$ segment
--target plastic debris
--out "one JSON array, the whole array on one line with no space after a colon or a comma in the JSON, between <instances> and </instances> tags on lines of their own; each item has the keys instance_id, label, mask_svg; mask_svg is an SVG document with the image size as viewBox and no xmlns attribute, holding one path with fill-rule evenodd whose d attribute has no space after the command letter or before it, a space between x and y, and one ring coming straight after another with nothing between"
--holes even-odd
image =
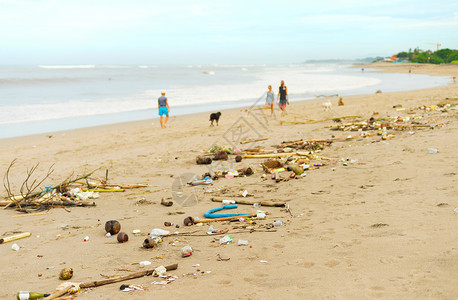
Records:
<instances>
[{"instance_id":1,"label":"plastic debris","mask_svg":"<svg viewBox=\"0 0 458 300\"><path fill-rule=\"evenodd\" d=\"M163 276L166 272L167 271L165 267L164 266L160 266L156 268L155 267L154 274L156 276Z\"/></svg>"},{"instance_id":2,"label":"plastic debris","mask_svg":"<svg viewBox=\"0 0 458 300\"><path fill-rule=\"evenodd\" d=\"M151 263L151 262L146 260L144 261L142 261L139 263L141 267L147 266L152 264Z\"/></svg>"},{"instance_id":3,"label":"plastic debris","mask_svg":"<svg viewBox=\"0 0 458 300\"><path fill-rule=\"evenodd\" d=\"M188 245L187 245L181 249L181 252L183 257L187 257L191 256L193 251L191 247Z\"/></svg>"},{"instance_id":4,"label":"plastic debris","mask_svg":"<svg viewBox=\"0 0 458 300\"><path fill-rule=\"evenodd\" d=\"M439 150L434 148L428 148L428 153L431 154L435 154L439 153Z\"/></svg>"},{"instance_id":5,"label":"plastic debris","mask_svg":"<svg viewBox=\"0 0 458 300\"><path fill-rule=\"evenodd\" d=\"M153 229L150 234L150 237L154 239L155 238L159 236L162 236L170 234L170 231L165 230L156 228L157 229Z\"/></svg>"},{"instance_id":6,"label":"plastic debris","mask_svg":"<svg viewBox=\"0 0 458 300\"><path fill-rule=\"evenodd\" d=\"M239 239L238 242L238 246L247 246L248 245L248 241L246 240Z\"/></svg>"},{"instance_id":7,"label":"plastic debris","mask_svg":"<svg viewBox=\"0 0 458 300\"><path fill-rule=\"evenodd\" d=\"M272 224L274 225L272 226L282 226L283 224L284 223L280 220L276 221L275 220Z\"/></svg>"},{"instance_id":8,"label":"plastic debris","mask_svg":"<svg viewBox=\"0 0 458 300\"><path fill-rule=\"evenodd\" d=\"M227 244L232 242L232 237L228 235L225 236L219 240L220 244Z\"/></svg>"}]
</instances>

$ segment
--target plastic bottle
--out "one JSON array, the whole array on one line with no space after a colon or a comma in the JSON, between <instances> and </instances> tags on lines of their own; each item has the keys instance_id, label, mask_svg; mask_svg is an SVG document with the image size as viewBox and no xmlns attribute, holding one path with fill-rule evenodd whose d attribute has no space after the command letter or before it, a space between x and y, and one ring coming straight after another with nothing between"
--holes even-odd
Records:
<instances>
[{"instance_id":1,"label":"plastic bottle","mask_svg":"<svg viewBox=\"0 0 458 300\"><path fill-rule=\"evenodd\" d=\"M231 243L232 241L232 240L231 236L225 236L219 240L220 244L224 244Z\"/></svg>"},{"instance_id":2,"label":"plastic bottle","mask_svg":"<svg viewBox=\"0 0 458 300\"><path fill-rule=\"evenodd\" d=\"M428 153L431 154L435 154L439 153L439 150L434 148L428 148Z\"/></svg>"},{"instance_id":3,"label":"plastic bottle","mask_svg":"<svg viewBox=\"0 0 458 300\"><path fill-rule=\"evenodd\" d=\"M36 299L40 299L46 297L47 297L51 294L46 294L35 292L23 291L19 291L17 294L17 299L19 300Z\"/></svg>"}]
</instances>

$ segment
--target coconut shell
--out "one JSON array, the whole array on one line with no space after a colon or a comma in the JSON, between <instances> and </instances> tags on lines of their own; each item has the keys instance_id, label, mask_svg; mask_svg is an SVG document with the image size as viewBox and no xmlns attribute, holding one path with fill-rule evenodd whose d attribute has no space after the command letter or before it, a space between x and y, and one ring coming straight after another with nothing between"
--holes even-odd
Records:
<instances>
[{"instance_id":1,"label":"coconut shell","mask_svg":"<svg viewBox=\"0 0 458 300\"><path fill-rule=\"evenodd\" d=\"M118 242L122 243L127 242L129 238L128 239L128 235L124 232L120 232L117 236L117 238Z\"/></svg>"},{"instance_id":2,"label":"coconut shell","mask_svg":"<svg viewBox=\"0 0 458 300\"><path fill-rule=\"evenodd\" d=\"M196 159L196 163L199 164L211 164L212 162L212 161L211 157L199 156L197 156Z\"/></svg>"},{"instance_id":3,"label":"coconut shell","mask_svg":"<svg viewBox=\"0 0 458 300\"><path fill-rule=\"evenodd\" d=\"M119 222L115 220L111 220L106 222L105 227L106 232L109 232L112 236L120 232L121 226Z\"/></svg>"},{"instance_id":4,"label":"coconut shell","mask_svg":"<svg viewBox=\"0 0 458 300\"><path fill-rule=\"evenodd\" d=\"M228 160L228 155L225 151L221 150L221 151L216 152L213 159L216 160Z\"/></svg>"},{"instance_id":5,"label":"coconut shell","mask_svg":"<svg viewBox=\"0 0 458 300\"><path fill-rule=\"evenodd\" d=\"M194 224L194 221L193 217L189 216L190 217L186 217L184 220L184 225L186 226L190 226Z\"/></svg>"},{"instance_id":6,"label":"coconut shell","mask_svg":"<svg viewBox=\"0 0 458 300\"><path fill-rule=\"evenodd\" d=\"M157 243L154 239L150 238L146 238L143 243L143 247L146 248L154 248L157 244Z\"/></svg>"},{"instance_id":7,"label":"coconut shell","mask_svg":"<svg viewBox=\"0 0 458 300\"><path fill-rule=\"evenodd\" d=\"M59 279L63 280L67 280L72 278L73 274L73 269L71 268L65 268L61 270L59 275Z\"/></svg>"}]
</instances>

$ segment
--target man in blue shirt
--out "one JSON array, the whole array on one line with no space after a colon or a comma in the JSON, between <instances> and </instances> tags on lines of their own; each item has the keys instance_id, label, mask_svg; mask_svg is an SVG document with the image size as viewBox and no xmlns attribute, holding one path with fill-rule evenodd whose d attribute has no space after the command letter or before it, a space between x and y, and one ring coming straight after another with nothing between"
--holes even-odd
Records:
<instances>
[{"instance_id":1,"label":"man in blue shirt","mask_svg":"<svg viewBox=\"0 0 458 300\"><path fill-rule=\"evenodd\" d=\"M169 107L167 99L165 96L165 92L162 92L162 96L158 98L158 107L159 111L158 111L160 118L161 128L166 128L165 124L168 121L170 108ZM163 120L163 115L166 115L165 120Z\"/></svg>"}]
</instances>

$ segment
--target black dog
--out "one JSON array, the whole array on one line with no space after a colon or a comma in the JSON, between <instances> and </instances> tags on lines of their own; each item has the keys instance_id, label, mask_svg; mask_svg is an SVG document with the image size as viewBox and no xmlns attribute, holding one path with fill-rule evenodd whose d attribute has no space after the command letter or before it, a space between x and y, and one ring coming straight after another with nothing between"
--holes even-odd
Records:
<instances>
[{"instance_id":1,"label":"black dog","mask_svg":"<svg viewBox=\"0 0 458 300\"><path fill-rule=\"evenodd\" d=\"M211 113L210 116L210 120L211 122L210 126L214 126L213 122L216 121L217 127L218 125L219 119L221 115L221 112L216 112L218 113Z\"/></svg>"}]
</instances>

